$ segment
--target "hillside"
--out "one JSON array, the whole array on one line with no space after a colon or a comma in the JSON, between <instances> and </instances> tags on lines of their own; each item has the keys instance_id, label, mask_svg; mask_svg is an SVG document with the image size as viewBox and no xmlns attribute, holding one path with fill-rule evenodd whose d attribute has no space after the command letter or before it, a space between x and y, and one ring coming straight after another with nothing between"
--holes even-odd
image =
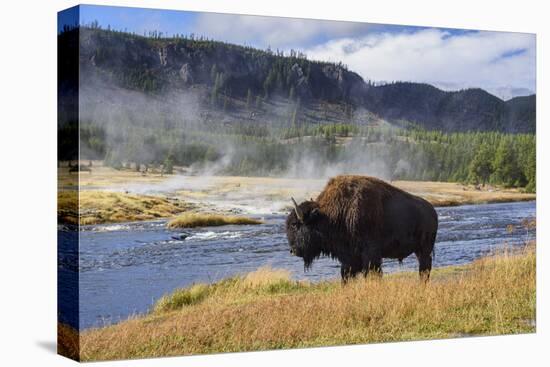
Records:
<instances>
[{"instance_id":1,"label":"hillside","mask_svg":"<svg viewBox=\"0 0 550 367\"><path fill-rule=\"evenodd\" d=\"M448 93L427 84L400 82L378 86L365 81L356 73L339 64L307 60L306 56L296 51L286 52L262 50L198 38L180 37L169 38L145 37L121 32L86 27L80 29L80 78L82 89L105 90L92 98L94 103L123 103L122 99L117 102L120 95L136 92L157 98L160 104L179 103L168 98L176 93L192 94L197 122L208 120L228 123L245 121L290 126L303 124L346 123L361 125L388 123L401 126L410 122L429 130L464 131L535 132L535 96L513 98L506 102L480 89L470 89ZM87 94L83 93L85 104Z\"/></svg>"},{"instance_id":2,"label":"hillside","mask_svg":"<svg viewBox=\"0 0 550 367\"><path fill-rule=\"evenodd\" d=\"M447 131L497 131L518 133L519 132L534 132L536 119L535 108L536 99L534 95L526 97L517 97L506 102L482 89L469 89L458 91L446 92L427 84L399 82L374 88L369 105L370 109L386 119L393 121L403 120L415 123L427 129Z\"/></svg>"},{"instance_id":3,"label":"hillside","mask_svg":"<svg viewBox=\"0 0 550 367\"><path fill-rule=\"evenodd\" d=\"M520 126L530 127L533 126L532 130L528 129L524 130L525 131L535 131L534 125L536 120L536 111L535 107L536 103L536 95L531 95L529 96L516 97L507 101L506 104L507 105L511 115L509 120L510 124L509 127L510 131L523 131L519 129Z\"/></svg>"}]
</instances>

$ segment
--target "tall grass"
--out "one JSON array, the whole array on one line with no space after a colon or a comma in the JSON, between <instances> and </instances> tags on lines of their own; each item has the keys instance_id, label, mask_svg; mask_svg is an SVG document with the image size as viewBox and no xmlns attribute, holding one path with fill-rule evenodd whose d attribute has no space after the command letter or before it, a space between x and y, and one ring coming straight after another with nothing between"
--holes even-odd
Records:
<instances>
[{"instance_id":1,"label":"tall grass","mask_svg":"<svg viewBox=\"0 0 550 367\"><path fill-rule=\"evenodd\" d=\"M168 224L168 228L184 228L203 227L212 226L235 225L247 225L262 224L260 220L244 217L223 215L219 214L197 213L185 213L171 220Z\"/></svg>"},{"instance_id":2,"label":"tall grass","mask_svg":"<svg viewBox=\"0 0 550 367\"><path fill-rule=\"evenodd\" d=\"M79 335L77 331L71 327L60 323L57 330L57 350L59 354L75 360L80 360L80 344Z\"/></svg>"},{"instance_id":3,"label":"tall grass","mask_svg":"<svg viewBox=\"0 0 550 367\"><path fill-rule=\"evenodd\" d=\"M221 281L211 284L195 284L187 288L179 289L159 299L153 308L153 313L158 314L169 311L181 309L187 306L194 305L207 301L212 302L232 302L238 300L243 301L263 295L281 294L304 289L310 289L311 285L306 282L295 281L291 279L291 274L288 270L280 269L273 269L269 267L261 267L255 271L244 275L239 275L221 280Z\"/></svg>"},{"instance_id":4,"label":"tall grass","mask_svg":"<svg viewBox=\"0 0 550 367\"><path fill-rule=\"evenodd\" d=\"M86 331L81 334L81 356L83 360L97 360L269 349L457 337L467 335L488 335L533 332L535 313L535 251L532 245L519 253L506 252L479 260L470 265L435 270L428 285L421 283L415 273L388 275L380 279L357 279L343 286L337 281L310 283L291 280L285 271L262 269L248 275L232 277L210 285L203 284L176 291L160 300L149 315L104 328Z\"/></svg>"},{"instance_id":5,"label":"tall grass","mask_svg":"<svg viewBox=\"0 0 550 367\"><path fill-rule=\"evenodd\" d=\"M132 194L121 192L85 190L78 192L78 195L69 191L62 191L58 192L58 217L69 218L72 218L71 223L76 223L78 218L80 225L86 225L117 222L151 220L159 218L170 217L181 213L191 208L191 204L186 203L182 201L170 200L162 196ZM72 214L72 217L69 217L67 213Z\"/></svg>"}]
</instances>

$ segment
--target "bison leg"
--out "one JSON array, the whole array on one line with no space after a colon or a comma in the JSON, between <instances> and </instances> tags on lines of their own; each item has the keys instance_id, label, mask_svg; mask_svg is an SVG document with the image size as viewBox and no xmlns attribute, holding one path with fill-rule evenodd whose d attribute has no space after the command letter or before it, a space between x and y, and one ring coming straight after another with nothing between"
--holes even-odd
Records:
<instances>
[{"instance_id":1,"label":"bison leg","mask_svg":"<svg viewBox=\"0 0 550 367\"><path fill-rule=\"evenodd\" d=\"M343 264L341 266L341 270L342 284L346 284L349 279L354 277L362 270L357 265Z\"/></svg>"},{"instance_id":2,"label":"bison leg","mask_svg":"<svg viewBox=\"0 0 550 367\"><path fill-rule=\"evenodd\" d=\"M429 279L432 266L432 257L436 236L436 232L432 233L424 233L422 237L422 244L420 249L415 253L418 259L419 263L419 274L422 281L427 282Z\"/></svg>"},{"instance_id":3,"label":"bison leg","mask_svg":"<svg viewBox=\"0 0 550 367\"><path fill-rule=\"evenodd\" d=\"M369 273L380 277L382 276L382 269L381 267L382 263L382 259L378 257L379 258L375 258L369 259L369 260L364 269L365 275L366 277Z\"/></svg>"},{"instance_id":4,"label":"bison leg","mask_svg":"<svg viewBox=\"0 0 550 367\"><path fill-rule=\"evenodd\" d=\"M364 275L366 276L370 273L380 276L382 275L382 267L381 269L382 261L382 257L380 251L372 249L367 249L363 251L362 258L362 264Z\"/></svg>"},{"instance_id":5,"label":"bison leg","mask_svg":"<svg viewBox=\"0 0 550 367\"><path fill-rule=\"evenodd\" d=\"M426 282L430 279L429 278L432 266L432 258L431 253L420 253L422 254L417 254L417 256L419 263L419 271L420 279Z\"/></svg>"}]
</instances>

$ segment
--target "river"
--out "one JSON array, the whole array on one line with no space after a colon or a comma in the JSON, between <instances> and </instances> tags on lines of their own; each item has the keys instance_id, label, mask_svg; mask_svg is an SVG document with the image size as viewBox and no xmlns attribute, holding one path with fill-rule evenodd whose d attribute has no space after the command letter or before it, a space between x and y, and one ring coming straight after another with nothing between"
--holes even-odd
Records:
<instances>
[{"instance_id":1,"label":"river","mask_svg":"<svg viewBox=\"0 0 550 367\"><path fill-rule=\"evenodd\" d=\"M175 239L182 231L166 229L164 220L158 221L88 226L81 227L79 257L79 317L66 321L81 329L106 325L124 320L133 315L146 312L161 296L178 288L201 282L212 282L235 274L250 272L262 266L289 269L295 278L316 281L323 279L340 279L339 264L331 259L319 259L308 272L304 272L302 260L290 254L284 231L284 214L274 214L262 217L266 223L255 226L227 226L186 230L188 237L184 239ZM534 233L529 233L520 225L523 219L535 217L536 203L528 202L475 205L436 208L439 216L439 227L435 251L434 267L465 264L504 246L518 246L534 238ZM383 269L385 273L417 269L417 261L413 254L400 265L394 260L384 260ZM68 266L71 261L60 260L60 272L77 272ZM60 244L60 257L65 259L75 256L75 252L65 251ZM61 240L75 234L60 233ZM59 284L61 292L72 285ZM509 224L515 226L515 230L511 232L506 229Z\"/></svg>"}]
</instances>

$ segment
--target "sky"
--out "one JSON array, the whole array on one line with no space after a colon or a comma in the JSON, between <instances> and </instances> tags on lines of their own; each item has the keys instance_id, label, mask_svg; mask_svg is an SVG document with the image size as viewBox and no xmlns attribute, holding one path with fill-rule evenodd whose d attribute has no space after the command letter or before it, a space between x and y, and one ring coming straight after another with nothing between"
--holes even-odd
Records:
<instances>
[{"instance_id":1,"label":"sky","mask_svg":"<svg viewBox=\"0 0 550 367\"><path fill-rule=\"evenodd\" d=\"M502 97L508 93L530 94L536 90L536 38L534 34L421 27L321 20L193 12L135 8L85 5L80 7L80 24L87 24L97 20L101 26L142 34L151 31L158 31L168 36L180 34L205 36L209 38L263 49L298 50L306 53L309 59L342 62L365 79L376 81L409 81L430 83L447 90L475 87L483 88Z\"/></svg>"}]
</instances>

